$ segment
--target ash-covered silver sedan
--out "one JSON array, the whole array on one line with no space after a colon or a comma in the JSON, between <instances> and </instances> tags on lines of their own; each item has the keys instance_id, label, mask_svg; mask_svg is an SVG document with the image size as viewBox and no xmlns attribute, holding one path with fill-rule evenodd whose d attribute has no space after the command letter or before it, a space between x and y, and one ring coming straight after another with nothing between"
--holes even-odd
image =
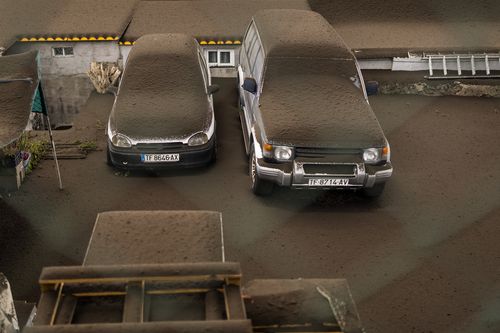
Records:
<instances>
[{"instance_id":1,"label":"ash-covered silver sedan","mask_svg":"<svg viewBox=\"0 0 500 333\"><path fill-rule=\"evenodd\" d=\"M216 149L215 123L212 94L218 90L217 85L211 85L211 77L197 42L193 38L180 34L155 34L141 37L132 48L127 63L109 119L107 128L108 142L108 164L124 169L155 169L175 166L188 167L206 165L215 159Z\"/></svg>"}]
</instances>

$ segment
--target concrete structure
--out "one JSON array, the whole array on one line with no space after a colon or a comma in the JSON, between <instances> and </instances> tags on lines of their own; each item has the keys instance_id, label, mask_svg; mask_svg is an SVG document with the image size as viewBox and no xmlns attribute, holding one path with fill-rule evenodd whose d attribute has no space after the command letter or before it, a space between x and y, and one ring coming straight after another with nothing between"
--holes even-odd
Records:
<instances>
[{"instance_id":1,"label":"concrete structure","mask_svg":"<svg viewBox=\"0 0 500 333\"><path fill-rule=\"evenodd\" d=\"M138 0L74 0L70 1L62 0L3 0L0 15L0 47L6 48L5 56L33 50L40 51L40 71L45 80L42 82L52 123L55 127L72 123L74 117L85 102L93 88L86 74L92 61L118 63L120 57L118 42L130 21L133 10Z\"/></svg>"},{"instance_id":2,"label":"concrete structure","mask_svg":"<svg viewBox=\"0 0 500 333\"><path fill-rule=\"evenodd\" d=\"M74 117L87 100L94 88L87 75L91 62L116 63L122 67L121 50L117 40L112 41L78 42L18 42L8 49L8 54L15 54L33 50L39 50L40 66L43 77L43 86L51 122L57 126L71 124ZM55 55L56 49L72 49L71 55Z\"/></svg>"},{"instance_id":3,"label":"concrete structure","mask_svg":"<svg viewBox=\"0 0 500 333\"><path fill-rule=\"evenodd\" d=\"M23 148L19 143L21 137L25 131L29 124L31 113L35 108L40 112L44 111L42 92L39 88L40 77L38 69L38 55L37 51L33 51L11 56L4 56L0 57L0 192L8 192L17 190L20 186L25 174L23 161L24 157L28 152L22 152Z\"/></svg>"}]
</instances>

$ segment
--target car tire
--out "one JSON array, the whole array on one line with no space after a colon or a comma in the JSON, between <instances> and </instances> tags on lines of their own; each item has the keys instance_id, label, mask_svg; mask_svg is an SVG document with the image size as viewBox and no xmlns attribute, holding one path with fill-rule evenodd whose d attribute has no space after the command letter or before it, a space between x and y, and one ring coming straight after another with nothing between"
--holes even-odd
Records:
<instances>
[{"instance_id":1,"label":"car tire","mask_svg":"<svg viewBox=\"0 0 500 333\"><path fill-rule=\"evenodd\" d=\"M364 197L371 198L378 198L383 193L385 186L386 183L384 181L383 183L379 183L370 188L363 188L361 192Z\"/></svg>"},{"instance_id":2,"label":"car tire","mask_svg":"<svg viewBox=\"0 0 500 333\"><path fill-rule=\"evenodd\" d=\"M106 153L106 163L108 166L113 167L114 166L111 158L111 154L110 151L109 146L107 146Z\"/></svg>"},{"instance_id":3,"label":"car tire","mask_svg":"<svg viewBox=\"0 0 500 333\"><path fill-rule=\"evenodd\" d=\"M272 194L274 186L272 182L265 180L261 179L258 175L256 169L256 158L253 144L252 143L251 151L249 155L249 172L251 183L251 187L252 191L255 195L262 196L267 196Z\"/></svg>"},{"instance_id":4,"label":"car tire","mask_svg":"<svg viewBox=\"0 0 500 333\"><path fill-rule=\"evenodd\" d=\"M216 162L217 158L218 149L217 146L217 139L215 136L214 141L214 146L212 150L211 158L209 164L214 164Z\"/></svg>"}]
</instances>

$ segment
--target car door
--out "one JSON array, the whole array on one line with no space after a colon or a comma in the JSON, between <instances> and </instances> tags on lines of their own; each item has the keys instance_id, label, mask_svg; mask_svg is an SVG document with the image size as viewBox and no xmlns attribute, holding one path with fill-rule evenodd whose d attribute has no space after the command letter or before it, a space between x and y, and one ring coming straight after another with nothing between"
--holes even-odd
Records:
<instances>
[{"instance_id":1,"label":"car door","mask_svg":"<svg viewBox=\"0 0 500 333\"><path fill-rule=\"evenodd\" d=\"M242 56L243 59L242 64L242 74L244 76L239 79L242 84L245 77L252 77L257 80L254 76L254 66L258 51L262 49L262 47L255 28L255 25L252 23L249 28L243 43ZM259 91L255 94L250 93L240 88L240 95L243 100L243 106L246 125L249 132L251 129L255 118L254 113L256 105L258 108L258 103Z\"/></svg>"}]
</instances>

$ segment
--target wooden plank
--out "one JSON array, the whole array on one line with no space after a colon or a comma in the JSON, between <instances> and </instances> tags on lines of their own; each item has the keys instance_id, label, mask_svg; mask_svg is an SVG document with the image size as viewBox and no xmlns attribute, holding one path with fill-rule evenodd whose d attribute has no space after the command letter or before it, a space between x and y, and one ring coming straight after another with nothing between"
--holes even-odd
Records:
<instances>
[{"instance_id":1,"label":"wooden plank","mask_svg":"<svg viewBox=\"0 0 500 333\"><path fill-rule=\"evenodd\" d=\"M241 269L239 263L227 262L207 262L203 263L186 263L164 264L125 265L81 266L45 267L42 271L39 281L40 285L64 283L95 283L118 282L127 282L147 280L152 281L174 281L199 280L210 281L224 279L239 279L241 276Z\"/></svg>"},{"instance_id":2,"label":"wooden plank","mask_svg":"<svg viewBox=\"0 0 500 333\"><path fill-rule=\"evenodd\" d=\"M127 287L127 293L125 297L125 301L123 311L123 322L136 322L140 323L144 321L144 281L140 282L134 282L130 283Z\"/></svg>"},{"instance_id":3,"label":"wooden plank","mask_svg":"<svg viewBox=\"0 0 500 333\"><path fill-rule=\"evenodd\" d=\"M63 282L58 284L58 287L56 300L53 308L51 317L50 321L50 325L52 325L56 322L55 321L58 314L58 311L60 307L60 304L62 296L62 292L64 287L64 283Z\"/></svg>"},{"instance_id":4,"label":"wooden plank","mask_svg":"<svg viewBox=\"0 0 500 333\"><path fill-rule=\"evenodd\" d=\"M226 285L224 288L224 292L226 308L227 319L230 320L246 319L246 313L244 304L243 299L241 293L240 287L236 285Z\"/></svg>"},{"instance_id":5,"label":"wooden plank","mask_svg":"<svg viewBox=\"0 0 500 333\"><path fill-rule=\"evenodd\" d=\"M215 321L182 321L160 322L132 323L106 324L90 324L68 325L44 326L38 326L26 327L23 333L135 333L139 332L144 333L205 333L209 332L226 333L253 333L251 320L233 320L229 321L223 320L217 320Z\"/></svg>"},{"instance_id":6,"label":"wooden plank","mask_svg":"<svg viewBox=\"0 0 500 333\"><path fill-rule=\"evenodd\" d=\"M47 290L42 292L38 305L37 315L36 316L34 322L35 325L49 325L52 317L52 313L57 299L57 293L53 290Z\"/></svg>"},{"instance_id":7,"label":"wooden plank","mask_svg":"<svg viewBox=\"0 0 500 333\"><path fill-rule=\"evenodd\" d=\"M71 324L73 317L77 304L77 297L70 295L66 294L62 296L62 297L60 309L56 317L55 324Z\"/></svg>"},{"instance_id":8,"label":"wooden plank","mask_svg":"<svg viewBox=\"0 0 500 333\"><path fill-rule=\"evenodd\" d=\"M149 322L150 321L151 309L151 295L147 294L145 294L144 297L144 310L143 317L145 322Z\"/></svg>"},{"instance_id":9,"label":"wooden plank","mask_svg":"<svg viewBox=\"0 0 500 333\"><path fill-rule=\"evenodd\" d=\"M205 320L220 320L224 319L223 316L223 307L221 303L220 294L217 290L211 290L206 293L205 298Z\"/></svg>"}]
</instances>

